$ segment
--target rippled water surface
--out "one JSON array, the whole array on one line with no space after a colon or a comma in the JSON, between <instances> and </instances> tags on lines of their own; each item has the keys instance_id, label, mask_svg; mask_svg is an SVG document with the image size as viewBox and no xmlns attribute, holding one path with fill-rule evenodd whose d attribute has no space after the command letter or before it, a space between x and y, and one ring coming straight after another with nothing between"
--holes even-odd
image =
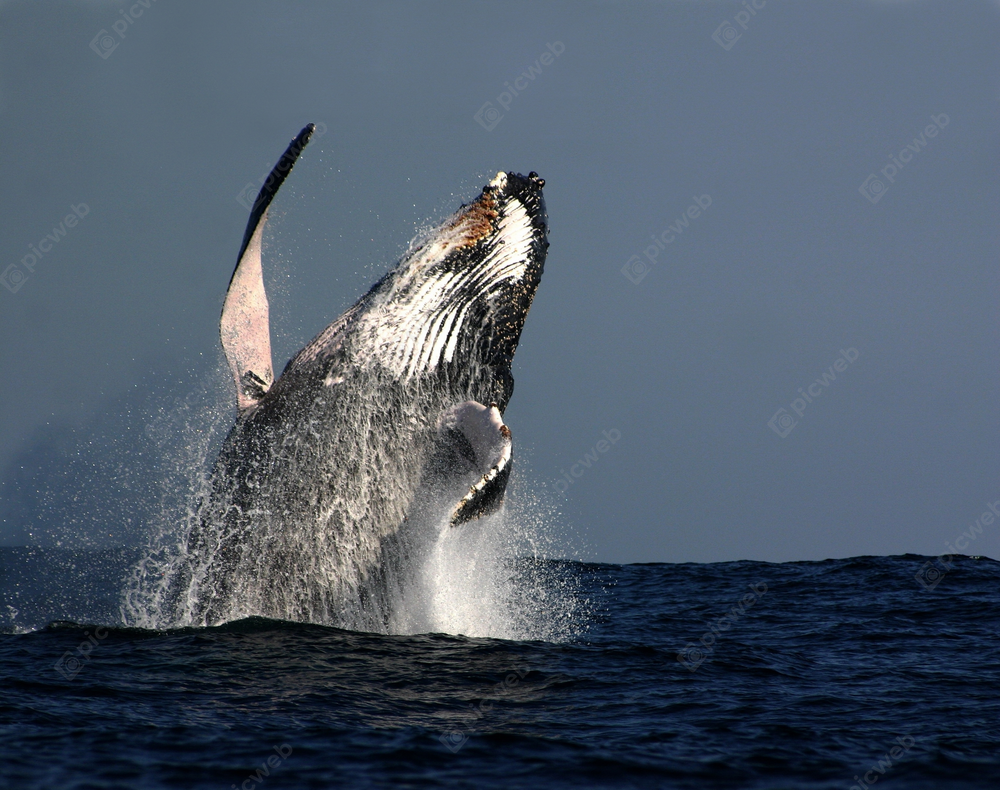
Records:
<instances>
[{"instance_id":1,"label":"rippled water surface","mask_svg":"<svg viewBox=\"0 0 1000 790\"><path fill-rule=\"evenodd\" d=\"M518 641L439 634L390 636L252 618L220 627L159 632L117 628L121 579L136 556L127 551L92 553L0 549L0 688L0 786L14 788L207 788L464 787L865 788L879 782L895 788L992 788L1000 785L1000 562L956 557L947 565L916 556L776 564L745 562L701 565L602 565L550 562L547 574L570 579L587 617L579 633L562 642Z\"/></svg>"}]
</instances>

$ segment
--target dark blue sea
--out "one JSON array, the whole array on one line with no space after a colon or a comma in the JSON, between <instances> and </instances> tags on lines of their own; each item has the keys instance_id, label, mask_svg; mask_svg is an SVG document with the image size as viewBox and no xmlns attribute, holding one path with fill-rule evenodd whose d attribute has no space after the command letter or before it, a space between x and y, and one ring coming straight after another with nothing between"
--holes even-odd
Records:
<instances>
[{"instance_id":1,"label":"dark blue sea","mask_svg":"<svg viewBox=\"0 0 1000 790\"><path fill-rule=\"evenodd\" d=\"M1000 563L986 558L866 557L818 562L618 565L551 562L550 573L572 579L588 613L576 635L561 643L475 638L444 634L385 636L282 621L247 619L220 627L158 631L118 628L120 583L136 552L3 549L0 553L0 737L0 786L7 788L428 788L872 788L1000 788Z\"/></svg>"}]
</instances>

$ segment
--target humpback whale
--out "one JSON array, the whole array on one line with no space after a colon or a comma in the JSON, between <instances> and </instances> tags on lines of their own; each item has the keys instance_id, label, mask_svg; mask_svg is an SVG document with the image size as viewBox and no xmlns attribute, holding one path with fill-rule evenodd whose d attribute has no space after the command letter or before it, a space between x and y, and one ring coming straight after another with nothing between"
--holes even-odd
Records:
<instances>
[{"instance_id":1,"label":"humpback whale","mask_svg":"<svg viewBox=\"0 0 1000 790\"><path fill-rule=\"evenodd\" d=\"M540 281L547 249L547 219L539 174L498 173L475 198L433 230L414 241L401 261L288 362L280 376L273 377L268 308L262 273L262 237L271 203L316 128L310 123L292 141L261 188L250 215L222 311L219 333L236 389L237 416L217 458L186 537L185 558L170 581L174 623L212 625L251 615L323 623L361 630L384 630L395 593L405 587L407 574L419 554L423 532L477 528L476 521L500 508L512 465L512 436L502 417L513 390L511 366L527 314Z\"/></svg>"}]
</instances>

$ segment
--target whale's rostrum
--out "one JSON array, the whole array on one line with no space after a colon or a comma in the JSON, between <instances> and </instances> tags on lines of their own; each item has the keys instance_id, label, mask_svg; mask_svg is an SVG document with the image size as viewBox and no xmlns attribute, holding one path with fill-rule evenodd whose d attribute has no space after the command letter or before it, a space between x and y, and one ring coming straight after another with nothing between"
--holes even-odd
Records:
<instances>
[{"instance_id":1,"label":"whale's rostrum","mask_svg":"<svg viewBox=\"0 0 1000 790\"><path fill-rule=\"evenodd\" d=\"M292 358L276 380L272 372L267 300L263 285L261 247L269 205L309 139L312 124L294 139L265 183L252 210L223 309L220 327L223 347L237 387L237 418L214 465L208 492L201 498L186 544L184 561L173 571L171 617L174 624L214 624L252 615L316 622L364 630L384 630L394 597L404 589L428 530L477 529L476 520L500 508L512 464L512 437L501 418L513 391L511 365L524 322L541 277L547 248L543 180L535 174L498 173L475 199L413 244L404 258L349 309Z\"/></svg>"}]
</instances>

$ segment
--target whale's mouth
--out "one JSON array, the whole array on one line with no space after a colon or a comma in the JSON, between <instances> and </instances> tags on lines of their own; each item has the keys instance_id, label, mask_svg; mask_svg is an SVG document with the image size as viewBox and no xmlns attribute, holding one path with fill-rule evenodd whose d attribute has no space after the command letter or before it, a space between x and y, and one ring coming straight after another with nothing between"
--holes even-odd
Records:
<instances>
[{"instance_id":1,"label":"whale's mouth","mask_svg":"<svg viewBox=\"0 0 1000 790\"><path fill-rule=\"evenodd\" d=\"M491 403L488 407L474 401L467 401L449 408L438 420L436 445L430 466L437 487L451 489L464 482L467 488L451 507L449 521L453 527L494 513L501 507L512 464L512 433L502 420L497 404Z\"/></svg>"}]
</instances>

